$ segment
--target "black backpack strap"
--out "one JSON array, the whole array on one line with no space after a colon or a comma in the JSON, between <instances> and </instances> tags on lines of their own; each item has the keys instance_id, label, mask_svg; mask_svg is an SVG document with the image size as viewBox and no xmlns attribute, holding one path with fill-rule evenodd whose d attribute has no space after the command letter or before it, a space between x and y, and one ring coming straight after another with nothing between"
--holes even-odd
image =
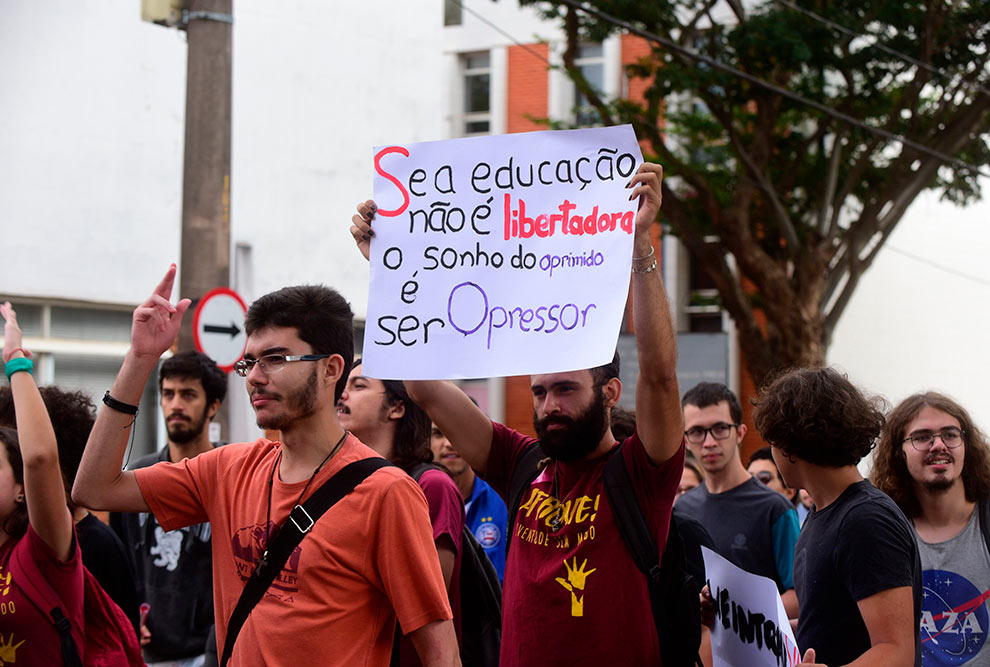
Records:
<instances>
[{"instance_id":1,"label":"black backpack strap","mask_svg":"<svg viewBox=\"0 0 990 667\"><path fill-rule=\"evenodd\" d=\"M652 599L654 587L660 582L660 561L659 552L653 536L644 518L635 496L634 490L619 447L611 452L605 467L604 477L606 494L620 533L636 565L647 577L650 587Z\"/></svg>"},{"instance_id":2,"label":"black backpack strap","mask_svg":"<svg viewBox=\"0 0 990 667\"><path fill-rule=\"evenodd\" d=\"M646 576L651 606L664 664L675 664L671 657L677 655L677 664L687 664L692 658L677 651L675 645L686 638L672 634L665 638L665 631L673 629L675 621L668 612L667 602L677 602L681 596L685 575L685 549L672 517L662 559L652 532L647 524L635 495L635 491L624 461L620 445L612 450L606 463L604 474L604 485L608 501L621 536L636 565ZM695 646L693 663L702 665ZM687 608L681 612L693 613Z\"/></svg>"},{"instance_id":3,"label":"black backpack strap","mask_svg":"<svg viewBox=\"0 0 990 667\"><path fill-rule=\"evenodd\" d=\"M508 512L506 543L506 553L507 555L514 529L516 514L525 494L542 469L540 464L547 456L537 442L533 442L521 455L511 474L506 501Z\"/></svg>"},{"instance_id":4,"label":"black backpack strap","mask_svg":"<svg viewBox=\"0 0 990 667\"><path fill-rule=\"evenodd\" d=\"M431 470L437 470L443 472L450 477L450 473L447 469L432 463L421 462L413 465L408 471L409 476L413 478L418 484L424 472Z\"/></svg>"},{"instance_id":5,"label":"black backpack strap","mask_svg":"<svg viewBox=\"0 0 990 667\"><path fill-rule=\"evenodd\" d=\"M382 458L367 458L348 464L322 485L304 504L295 506L269 545L266 556L259 561L246 584L228 623L224 647L220 663L220 667L225 667L231 656L234 643L251 610L261 599L284 565L290 555L323 514L333 505L347 495L374 471L393 464Z\"/></svg>"}]
</instances>

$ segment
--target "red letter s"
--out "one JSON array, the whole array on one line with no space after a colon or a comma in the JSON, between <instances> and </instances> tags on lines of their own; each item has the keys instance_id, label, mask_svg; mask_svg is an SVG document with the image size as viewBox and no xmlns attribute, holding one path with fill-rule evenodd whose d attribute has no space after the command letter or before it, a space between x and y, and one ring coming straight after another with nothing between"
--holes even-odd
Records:
<instances>
[{"instance_id":1,"label":"red letter s","mask_svg":"<svg viewBox=\"0 0 990 667\"><path fill-rule=\"evenodd\" d=\"M378 214L385 217L393 217L399 215L406 210L409 204L409 196L407 191L400 181L388 172L384 171L380 163L383 156L393 153L399 153L406 157L410 156L408 150L400 146L393 146L384 149L374 156L374 165L376 172L394 184L401 192L403 199L403 203L398 209L392 210L385 210L379 209Z\"/></svg>"}]
</instances>

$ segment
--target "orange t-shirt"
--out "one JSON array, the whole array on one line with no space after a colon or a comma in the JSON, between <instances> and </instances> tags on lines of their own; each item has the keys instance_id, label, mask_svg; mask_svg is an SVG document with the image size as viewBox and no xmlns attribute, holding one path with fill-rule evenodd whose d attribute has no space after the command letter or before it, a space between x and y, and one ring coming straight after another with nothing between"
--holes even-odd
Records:
<instances>
[{"instance_id":1,"label":"orange t-shirt","mask_svg":"<svg viewBox=\"0 0 990 667\"><path fill-rule=\"evenodd\" d=\"M282 571L248 617L236 641L230 665L310 665L317 656L322 665L388 665L396 619L407 633L434 621L452 619L432 533L427 504L419 486L399 468L378 469L348 495L328 510L297 546ZM214 601L218 649L222 654L227 622L266 542L266 510L271 479L271 529L283 523L307 482L283 484L274 468L281 443L260 439L256 442L223 446L177 464L164 462L135 471L143 496L165 531L209 520L212 530ZM379 455L349 434L343 446L311 483L304 500L347 463Z\"/></svg>"}]
</instances>

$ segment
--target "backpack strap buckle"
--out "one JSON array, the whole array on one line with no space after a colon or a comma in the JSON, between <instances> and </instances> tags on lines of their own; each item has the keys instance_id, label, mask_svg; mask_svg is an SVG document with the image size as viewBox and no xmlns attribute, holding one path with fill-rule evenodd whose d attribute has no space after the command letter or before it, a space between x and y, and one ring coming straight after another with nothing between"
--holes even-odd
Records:
<instances>
[{"instance_id":1,"label":"backpack strap buckle","mask_svg":"<svg viewBox=\"0 0 990 667\"><path fill-rule=\"evenodd\" d=\"M290 519L300 532L300 533L305 534L309 532L315 524L315 521L302 505L297 504L293 509L289 516ZM296 517L297 511L302 515L298 521ZM300 525L300 520L304 523L308 522L308 525Z\"/></svg>"},{"instance_id":2,"label":"backpack strap buckle","mask_svg":"<svg viewBox=\"0 0 990 667\"><path fill-rule=\"evenodd\" d=\"M60 608L56 607L50 611L50 615L60 636L67 636L71 634L71 623L67 617L65 616Z\"/></svg>"}]
</instances>

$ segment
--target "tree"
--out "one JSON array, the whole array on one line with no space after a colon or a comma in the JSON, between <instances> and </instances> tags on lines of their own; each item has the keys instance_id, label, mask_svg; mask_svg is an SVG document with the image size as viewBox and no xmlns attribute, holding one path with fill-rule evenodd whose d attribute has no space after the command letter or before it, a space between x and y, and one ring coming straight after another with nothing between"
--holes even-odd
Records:
<instances>
[{"instance_id":1,"label":"tree","mask_svg":"<svg viewBox=\"0 0 990 667\"><path fill-rule=\"evenodd\" d=\"M833 331L859 281L918 194L927 188L941 191L943 197L963 206L981 197L977 173L990 163L990 5L984 0L817 0L796 5L787 0L770 0L752 8L738 0L590 0L589 6L667 41L667 46L655 42L650 56L627 68L627 75L648 80L645 102L603 99L582 77L573 60L580 40L598 41L619 28L614 23L578 8L572 0L540 3L546 15L563 20L568 39L563 65L607 125L631 122L651 157L665 166L663 218L718 287L721 304L735 321L747 366L758 387L775 368L822 363ZM718 67L720 62L846 116L845 120ZM695 51L709 60L699 60L686 50Z\"/></svg>"}]
</instances>

